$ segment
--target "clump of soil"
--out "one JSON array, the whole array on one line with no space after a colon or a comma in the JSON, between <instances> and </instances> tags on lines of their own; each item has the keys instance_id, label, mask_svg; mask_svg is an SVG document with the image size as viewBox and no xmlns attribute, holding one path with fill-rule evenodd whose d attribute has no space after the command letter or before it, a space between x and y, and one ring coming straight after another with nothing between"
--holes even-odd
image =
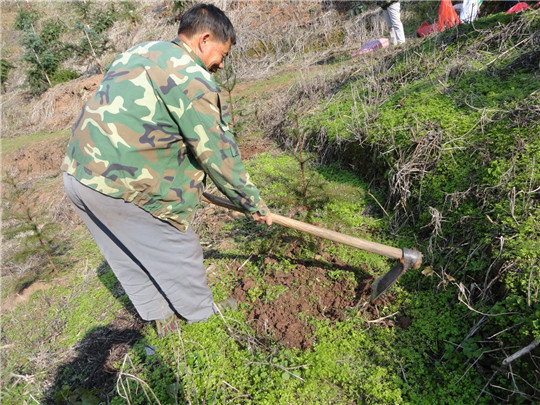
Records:
<instances>
[{"instance_id":1,"label":"clump of soil","mask_svg":"<svg viewBox=\"0 0 540 405\"><path fill-rule=\"evenodd\" d=\"M292 348L309 349L315 344L313 334L314 328L309 321L327 319L332 323L343 320L348 309L358 307L359 303L366 303L371 291L370 287L373 277L366 275L360 277L356 271L354 277L331 277L328 268L355 271L339 260L331 259L327 261L299 262L290 270L269 270L264 279L264 288L268 291L276 291L275 297L256 300L248 311L248 319L253 325L260 337L278 340L288 347ZM240 302L250 302L250 290L258 287L253 272L240 268L238 275L238 285L233 292L233 296ZM276 258L268 257L264 262L265 268L270 269L277 267L271 265L277 262ZM290 249L289 255L294 263L295 252L300 253L298 248L294 243Z\"/></svg>"}]
</instances>

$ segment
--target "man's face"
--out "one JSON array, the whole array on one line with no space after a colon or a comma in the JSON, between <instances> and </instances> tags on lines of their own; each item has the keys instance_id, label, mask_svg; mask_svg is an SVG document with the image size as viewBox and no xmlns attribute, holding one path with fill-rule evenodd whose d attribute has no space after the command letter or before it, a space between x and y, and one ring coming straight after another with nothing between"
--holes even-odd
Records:
<instances>
[{"instance_id":1,"label":"man's face","mask_svg":"<svg viewBox=\"0 0 540 405\"><path fill-rule=\"evenodd\" d=\"M229 52L231 47L231 42L229 38L225 43L217 41L210 38L205 40L202 50L201 55L199 55L205 64L205 65L211 73L215 73L218 69L223 68L223 59L227 56Z\"/></svg>"}]
</instances>

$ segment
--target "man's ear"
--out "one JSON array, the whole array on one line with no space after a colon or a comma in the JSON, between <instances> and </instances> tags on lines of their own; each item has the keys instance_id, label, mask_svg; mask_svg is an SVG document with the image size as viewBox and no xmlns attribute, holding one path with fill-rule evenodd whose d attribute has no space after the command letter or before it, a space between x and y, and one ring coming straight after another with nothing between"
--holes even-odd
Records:
<instances>
[{"instance_id":1,"label":"man's ear","mask_svg":"<svg viewBox=\"0 0 540 405\"><path fill-rule=\"evenodd\" d=\"M198 45L200 49L200 50L204 52L205 49L207 44L212 40L212 36L210 32L203 32L203 33L199 35Z\"/></svg>"}]
</instances>

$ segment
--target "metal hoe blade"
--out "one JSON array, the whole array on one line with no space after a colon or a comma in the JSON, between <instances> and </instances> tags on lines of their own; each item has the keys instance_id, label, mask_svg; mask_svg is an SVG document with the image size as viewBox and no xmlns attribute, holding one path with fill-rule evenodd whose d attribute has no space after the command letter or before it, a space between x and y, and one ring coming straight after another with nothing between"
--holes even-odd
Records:
<instances>
[{"instance_id":1,"label":"metal hoe blade","mask_svg":"<svg viewBox=\"0 0 540 405\"><path fill-rule=\"evenodd\" d=\"M398 264L385 274L374 281L371 286L372 293L371 296L371 302L373 302L388 290L405 272L411 268L419 268L422 260L422 255L419 251L403 248L403 255Z\"/></svg>"}]
</instances>

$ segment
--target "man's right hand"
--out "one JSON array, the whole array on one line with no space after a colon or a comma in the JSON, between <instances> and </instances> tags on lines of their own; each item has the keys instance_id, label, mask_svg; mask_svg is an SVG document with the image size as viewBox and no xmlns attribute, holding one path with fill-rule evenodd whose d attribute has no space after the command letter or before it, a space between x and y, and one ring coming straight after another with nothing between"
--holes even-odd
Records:
<instances>
[{"instance_id":1,"label":"man's right hand","mask_svg":"<svg viewBox=\"0 0 540 405\"><path fill-rule=\"evenodd\" d=\"M261 215L261 214L257 212L252 214L253 219L257 222L261 224L265 224L269 226L272 225L272 221L271 212L269 211L265 214L267 215Z\"/></svg>"}]
</instances>

